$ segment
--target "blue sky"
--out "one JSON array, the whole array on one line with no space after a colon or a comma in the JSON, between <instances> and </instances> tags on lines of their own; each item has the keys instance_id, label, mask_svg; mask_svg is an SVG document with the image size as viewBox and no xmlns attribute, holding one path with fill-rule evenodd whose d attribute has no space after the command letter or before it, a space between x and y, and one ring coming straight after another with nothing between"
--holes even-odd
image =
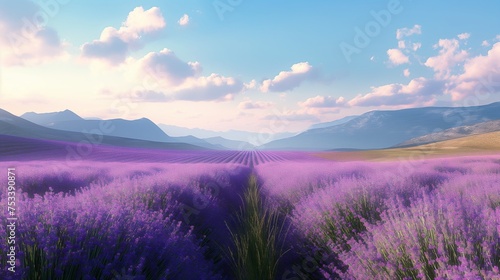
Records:
<instances>
[{"instance_id":1,"label":"blue sky","mask_svg":"<svg viewBox=\"0 0 500 280\"><path fill-rule=\"evenodd\" d=\"M130 119L147 117L158 123L218 130L233 129L276 132L278 121L280 130L299 131L314 123L331 120L376 109L395 109L425 106L467 106L499 101L500 77L500 19L497 14L500 4L495 1L483 1L481 6L469 1L414 1L409 0L359 1L260 1L234 0L198 1L82 1L72 0L14 1L0 0L1 94L0 107L19 115L27 111L44 112L70 109L85 117L118 118Z\"/></svg>"}]
</instances>

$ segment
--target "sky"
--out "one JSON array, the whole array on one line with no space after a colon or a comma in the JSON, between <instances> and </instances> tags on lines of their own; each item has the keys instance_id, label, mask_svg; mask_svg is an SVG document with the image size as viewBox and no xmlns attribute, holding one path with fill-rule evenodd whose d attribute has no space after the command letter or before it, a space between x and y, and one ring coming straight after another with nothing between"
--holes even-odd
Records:
<instances>
[{"instance_id":1,"label":"sky","mask_svg":"<svg viewBox=\"0 0 500 280\"><path fill-rule=\"evenodd\" d=\"M467 1L393 0L374 1L196 0L181 1L93 0L0 0L0 108L17 115L32 111L40 113L69 109L83 117L136 119L146 117L157 123L222 131L232 129L259 132L298 132L316 123L329 121L374 110L388 110L427 106L471 106L500 101L500 2L491 0L478 2Z\"/></svg>"}]
</instances>

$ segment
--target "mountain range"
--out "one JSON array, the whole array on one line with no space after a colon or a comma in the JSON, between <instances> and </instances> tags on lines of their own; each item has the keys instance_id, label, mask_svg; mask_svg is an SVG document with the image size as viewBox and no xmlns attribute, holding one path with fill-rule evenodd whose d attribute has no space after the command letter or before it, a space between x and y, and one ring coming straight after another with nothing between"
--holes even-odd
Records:
<instances>
[{"instance_id":1,"label":"mountain range","mask_svg":"<svg viewBox=\"0 0 500 280\"><path fill-rule=\"evenodd\" d=\"M500 120L494 120L480 123L473 125L456 127L444 130L440 132L433 133L415 138L406 141L396 146L396 147L415 146L444 141L460 138L473 135L482 134L493 132L500 131Z\"/></svg>"},{"instance_id":2,"label":"mountain range","mask_svg":"<svg viewBox=\"0 0 500 280\"><path fill-rule=\"evenodd\" d=\"M176 127L167 125L157 125L148 119L126 120L121 119L101 120L90 118L84 119L69 110L42 114L30 112L17 117L5 111L0 110L0 134L22 137L66 141L79 141L87 135L99 130L103 123L112 129L102 129L103 144L140 147L174 147L167 144L174 144L182 148L226 149L234 150L255 149L280 150L308 150L313 151L371 149L383 149L391 147L411 146L452 139L469 135L500 130L500 102L485 105L469 107L427 107L397 110L371 111L358 116L350 116L337 120L312 125L309 129L298 134L288 133L273 136L275 140L256 147L249 143L258 138L258 133L233 130L224 132ZM192 135L185 135L190 132L197 135L212 135L203 139ZM230 140L224 136L233 137Z\"/></svg>"},{"instance_id":3,"label":"mountain range","mask_svg":"<svg viewBox=\"0 0 500 280\"><path fill-rule=\"evenodd\" d=\"M292 137L275 141L265 144L260 148L274 150L324 150L347 149L380 149L394 146L411 139L455 127L475 124L487 121L500 119L500 102L487 105L467 107L426 107L387 111L370 111L340 124L326 127L311 129Z\"/></svg>"},{"instance_id":4,"label":"mountain range","mask_svg":"<svg viewBox=\"0 0 500 280\"><path fill-rule=\"evenodd\" d=\"M186 128L172 125L161 124L157 125L166 133L171 136L182 136L191 135L205 140L211 138L221 137L227 140L231 140L249 143L251 146L255 146L253 142L261 141L260 137L258 132L253 132L238 130L216 131L209 130L197 128ZM266 143L273 140L277 140L290 137L295 135L298 133L288 132L279 132L272 135L267 142L265 141L262 143ZM234 146L234 143L230 144Z\"/></svg>"},{"instance_id":5,"label":"mountain range","mask_svg":"<svg viewBox=\"0 0 500 280\"><path fill-rule=\"evenodd\" d=\"M144 118L133 120L116 119L104 120L99 120L94 118L88 119L84 119L73 112L69 110L59 112L43 113L39 114L33 112L29 112L22 115L20 117L42 126L53 129L76 132L88 132L98 129L103 122L107 122L113 129L108 130L103 134L111 136L134 139L157 142L174 143L185 143L209 149L226 149L228 148L216 143L212 144L202 139L192 136L172 137L168 135L154 123L150 119Z\"/></svg>"},{"instance_id":6,"label":"mountain range","mask_svg":"<svg viewBox=\"0 0 500 280\"><path fill-rule=\"evenodd\" d=\"M353 115L355 116L350 116L344 117L340 119L327 122L320 123L311 125L308 130L323 128L329 127L342 124L347 122L358 117L358 115ZM274 140L278 140L280 139L276 139Z\"/></svg>"},{"instance_id":7,"label":"mountain range","mask_svg":"<svg viewBox=\"0 0 500 280\"><path fill-rule=\"evenodd\" d=\"M102 144L112 146L161 149L201 149L201 147L185 143L172 143L150 141L128 138L106 135L105 131L112 129L112 124L101 125L100 129L79 132L59 130L39 125L14 115L4 110L0 109L0 135L8 137L2 137L2 146L8 146L19 140L15 139L36 139L61 141L74 143L75 142L87 143L97 145Z\"/></svg>"}]
</instances>

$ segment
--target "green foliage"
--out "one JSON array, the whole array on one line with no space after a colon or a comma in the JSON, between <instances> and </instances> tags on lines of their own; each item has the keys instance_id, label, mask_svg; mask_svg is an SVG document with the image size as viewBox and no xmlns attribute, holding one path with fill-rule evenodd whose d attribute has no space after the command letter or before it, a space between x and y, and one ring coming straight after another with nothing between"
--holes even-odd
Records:
<instances>
[{"instance_id":1,"label":"green foliage","mask_svg":"<svg viewBox=\"0 0 500 280\"><path fill-rule=\"evenodd\" d=\"M269 280L275 279L278 265L280 258L286 253L283 249L283 236L287 234L284 230L284 222L280 220L279 212L270 208L265 206L262 200L256 177L252 175L249 180L248 188L244 194L243 199L243 205L236 217L236 223L238 227L232 228L228 225L234 247L227 250L229 260L233 266L236 279L243 280L252 280L256 279Z\"/></svg>"}]
</instances>

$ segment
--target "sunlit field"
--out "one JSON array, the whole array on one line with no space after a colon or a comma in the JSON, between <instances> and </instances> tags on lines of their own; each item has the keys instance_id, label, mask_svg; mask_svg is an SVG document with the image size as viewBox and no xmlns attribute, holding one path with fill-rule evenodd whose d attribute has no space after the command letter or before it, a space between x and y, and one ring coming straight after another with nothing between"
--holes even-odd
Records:
<instances>
[{"instance_id":1,"label":"sunlit field","mask_svg":"<svg viewBox=\"0 0 500 280\"><path fill-rule=\"evenodd\" d=\"M142 1L0 0L0 251L0 280L487 280L500 280L500 1L248 1L238 0Z\"/></svg>"},{"instance_id":2,"label":"sunlit field","mask_svg":"<svg viewBox=\"0 0 500 280\"><path fill-rule=\"evenodd\" d=\"M86 160L69 163L63 160L43 161L14 161L1 163L16 170L18 227L16 231L18 244L16 274L2 269L1 279L346 279L498 279L500 263L500 156L478 156L432 159L408 162L344 162L330 161L299 152L186 152L150 155L149 160L103 161ZM3 264L7 263L8 243L1 244L0 258ZM7 195L2 192L0 204L6 205ZM1 211L2 219L6 220L8 213ZM2 223L2 231L7 232L6 224Z\"/></svg>"}]
</instances>

